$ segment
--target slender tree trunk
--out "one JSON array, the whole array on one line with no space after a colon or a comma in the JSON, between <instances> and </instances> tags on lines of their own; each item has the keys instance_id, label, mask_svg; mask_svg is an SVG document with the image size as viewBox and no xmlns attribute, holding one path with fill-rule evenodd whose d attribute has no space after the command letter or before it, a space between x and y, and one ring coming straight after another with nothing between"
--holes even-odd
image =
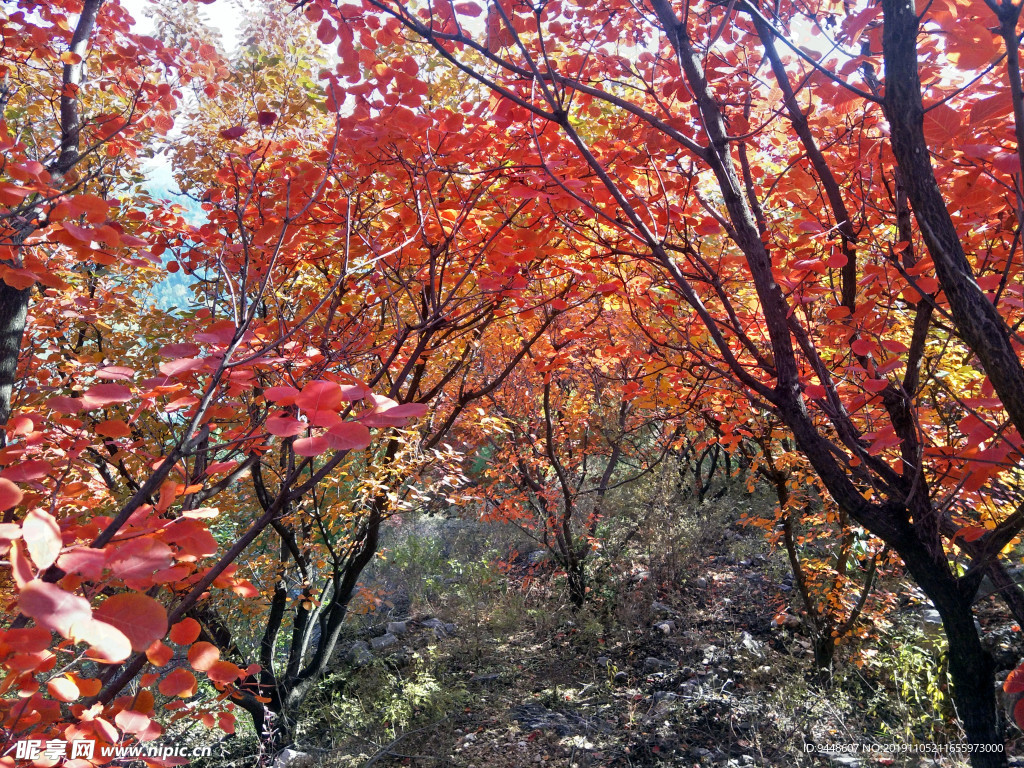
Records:
<instances>
[{"instance_id":1,"label":"slender tree trunk","mask_svg":"<svg viewBox=\"0 0 1024 768\"><path fill-rule=\"evenodd\" d=\"M570 601L574 609L578 609L582 608L586 600L586 596L587 580L583 561L575 561L569 565L566 569Z\"/></svg>"},{"instance_id":2,"label":"slender tree trunk","mask_svg":"<svg viewBox=\"0 0 1024 768\"><path fill-rule=\"evenodd\" d=\"M831 681L836 646L835 639L827 627L815 633L813 644L815 675L815 680L821 684L826 684Z\"/></svg>"},{"instance_id":3,"label":"slender tree trunk","mask_svg":"<svg viewBox=\"0 0 1024 768\"><path fill-rule=\"evenodd\" d=\"M31 289L18 290L0 281L0 427L6 424L10 417L14 385L16 381L17 366L27 315L27 311ZM0 431L0 446L4 443L3 431Z\"/></svg>"}]
</instances>

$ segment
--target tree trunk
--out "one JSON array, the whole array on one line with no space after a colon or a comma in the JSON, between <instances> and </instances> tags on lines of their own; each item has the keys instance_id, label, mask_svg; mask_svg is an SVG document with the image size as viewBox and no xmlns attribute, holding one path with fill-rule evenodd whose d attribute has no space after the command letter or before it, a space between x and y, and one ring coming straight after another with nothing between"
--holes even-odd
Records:
<instances>
[{"instance_id":1,"label":"tree trunk","mask_svg":"<svg viewBox=\"0 0 1024 768\"><path fill-rule=\"evenodd\" d=\"M954 703L968 742L975 751L970 753L971 768L1006 768L1007 759L997 713L993 658L981 644L972 609L973 594L976 590L965 585L951 574L942 554L932 557L921 544L897 549L907 567L940 614L948 643L949 670L953 688Z\"/></svg>"},{"instance_id":2,"label":"tree trunk","mask_svg":"<svg viewBox=\"0 0 1024 768\"><path fill-rule=\"evenodd\" d=\"M813 643L815 675L815 680L821 684L825 684L831 681L835 650L835 639L830 632L824 631L815 635Z\"/></svg>"},{"instance_id":3,"label":"tree trunk","mask_svg":"<svg viewBox=\"0 0 1024 768\"><path fill-rule=\"evenodd\" d=\"M586 594L587 582L584 563L582 560L576 560L567 565L566 569L569 597L573 608L577 610L583 607L586 599Z\"/></svg>"},{"instance_id":4,"label":"tree trunk","mask_svg":"<svg viewBox=\"0 0 1024 768\"><path fill-rule=\"evenodd\" d=\"M16 380L18 360L25 326L31 288L18 290L0 280L0 427L4 426L10 418L14 384ZM4 442L3 433L0 429L0 447Z\"/></svg>"}]
</instances>

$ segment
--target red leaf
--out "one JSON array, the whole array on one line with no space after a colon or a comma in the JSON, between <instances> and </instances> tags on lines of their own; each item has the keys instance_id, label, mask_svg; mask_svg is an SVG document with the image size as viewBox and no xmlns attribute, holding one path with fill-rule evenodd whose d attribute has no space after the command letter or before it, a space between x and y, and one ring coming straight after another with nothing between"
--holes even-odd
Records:
<instances>
[{"instance_id":1,"label":"red leaf","mask_svg":"<svg viewBox=\"0 0 1024 768\"><path fill-rule=\"evenodd\" d=\"M132 650L139 652L145 651L153 642L162 638L168 631L167 613L163 605L148 595L134 592L127 592L112 596L103 602L94 612L94 617L119 629L129 640Z\"/></svg>"},{"instance_id":2,"label":"red leaf","mask_svg":"<svg viewBox=\"0 0 1024 768\"><path fill-rule=\"evenodd\" d=\"M371 441L370 431L366 425L358 422L346 421L331 428L324 436L330 448L334 450L361 450L367 447Z\"/></svg>"},{"instance_id":3,"label":"red leaf","mask_svg":"<svg viewBox=\"0 0 1024 768\"><path fill-rule=\"evenodd\" d=\"M106 564L107 553L101 549L97 549L86 546L79 546L60 555L57 560L57 565L66 572L77 574L89 580L99 580Z\"/></svg>"},{"instance_id":4,"label":"red leaf","mask_svg":"<svg viewBox=\"0 0 1024 768\"><path fill-rule=\"evenodd\" d=\"M335 40L337 32L335 28L328 19L323 19L317 29L317 38L325 45L329 45Z\"/></svg>"},{"instance_id":5,"label":"red leaf","mask_svg":"<svg viewBox=\"0 0 1024 768\"><path fill-rule=\"evenodd\" d=\"M217 345L227 345L233 340L237 329L232 321L225 319L214 323L205 331L194 334L194 339L199 342Z\"/></svg>"},{"instance_id":6,"label":"red leaf","mask_svg":"<svg viewBox=\"0 0 1024 768\"><path fill-rule=\"evenodd\" d=\"M190 357L188 358L179 358L162 363L159 367L160 372L164 375L170 377L203 369L207 364L206 359L201 357Z\"/></svg>"},{"instance_id":7,"label":"red leaf","mask_svg":"<svg viewBox=\"0 0 1024 768\"><path fill-rule=\"evenodd\" d=\"M423 403L409 403L400 405L387 398L375 396L377 406L374 411L360 417L360 421L369 426L376 427L403 426L411 419L420 417L426 413L428 407Z\"/></svg>"},{"instance_id":8,"label":"red leaf","mask_svg":"<svg viewBox=\"0 0 1024 768\"><path fill-rule=\"evenodd\" d=\"M219 548L217 542L204 524L197 520L186 518L180 518L167 526L164 540L179 547L181 551L178 556L178 560L188 560L193 561L216 554Z\"/></svg>"},{"instance_id":9,"label":"red leaf","mask_svg":"<svg viewBox=\"0 0 1024 768\"><path fill-rule=\"evenodd\" d=\"M0 476L14 482L26 482L40 479L48 475L52 470L52 465L48 462L44 460L28 460L17 464L4 470Z\"/></svg>"},{"instance_id":10,"label":"red leaf","mask_svg":"<svg viewBox=\"0 0 1024 768\"><path fill-rule=\"evenodd\" d=\"M235 725L236 719L234 715L228 712L223 712L218 715L218 725L221 729L223 731L228 734L233 734L235 731Z\"/></svg>"},{"instance_id":11,"label":"red leaf","mask_svg":"<svg viewBox=\"0 0 1024 768\"><path fill-rule=\"evenodd\" d=\"M954 538L961 538L967 542L972 542L976 541L982 537L987 533L987 529L981 526L967 526L958 530L954 536Z\"/></svg>"},{"instance_id":12,"label":"red leaf","mask_svg":"<svg viewBox=\"0 0 1024 768\"><path fill-rule=\"evenodd\" d=\"M60 529L55 519L52 515L41 509L33 509L28 513L22 527L24 539L29 555L39 570L47 569L57 559L63 545Z\"/></svg>"},{"instance_id":13,"label":"red leaf","mask_svg":"<svg viewBox=\"0 0 1024 768\"><path fill-rule=\"evenodd\" d=\"M167 544L149 537L140 537L116 544L111 547L109 558L109 568L132 589L145 589L154 584L153 575L172 565L173 553Z\"/></svg>"},{"instance_id":14,"label":"red leaf","mask_svg":"<svg viewBox=\"0 0 1024 768\"><path fill-rule=\"evenodd\" d=\"M54 411L70 415L81 411L84 407L84 403L82 399L62 396L56 396L48 399L46 402L47 407Z\"/></svg>"},{"instance_id":15,"label":"red leaf","mask_svg":"<svg viewBox=\"0 0 1024 768\"><path fill-rule=\"evenodd\" d=\"M122 731L133 734L141 741L150 741L160 736L163 731L162 727L143 713L128 709L118 712L115 716L115 723Z\"/></svg>"},{"instance_id":16,"label":"red leaf","mask_svg":"<svg viewBox=\"0 0 1024 768\"><path fill-rule=\"evenodd\" d=\"M34 579L34 574L29 560L24 551L24 546L21 541L15 540L11 542L10 556L11 566L11 572L17 587L21 590Z\"/></svg>"},{"instance_id":17,"label":"red leaf","mask_svg":"<svg viewBox=\"0 0 1024 768\"><path fill-rule=\"evenodd\" d=\"M67 592L53 584L34 579L26 584L21 591L18 602L20 611L26 615L36 620L38 625L58 632L65 637L71 637L71 627L77 623L91 621L92 613L88 601L81 597Z\"/></svg>"},{"instance_id":18,"label":"red leaf","mask_svg":"<svg viewBox=\"0 0 1024 768\"><path fill-rule=\"evenodd\" d=\"M363 384L354 384L350 385L345 385L341 386L341 399L347 402L352 402L364 399L370 396L372 392L369 387Z\"/></svg>"},{"instance_id":19,"label":"red leaf","mask_svg":"<svg viewBox=\"0 0 1024 768\"><path fill-rule=\"evenodd\" d=\"M188 342L163 345L159 351L160 356L170 359L176 359L186 357L192 357L200 354L200 349L197 345Z\"/></svg>"},{"instance_id":20,"label":"red leaf","mask_svg":"<svg viewBox=\"0 0 1024 768\"><path fill-rule=\"evenodd\" d=\"M46 650L51 644L52 636L50 631L40 626L26 628L12 629L0 633L0 641L16 652L31 653L36 653Z\"/></svg>"},{"instance_id":21,"label":"red leaf","mask_svg":"<svg viewBox=\"0 0 1024 768\"><path fill-rule=\"evenodd\" d=\"M330 446L327 438L320 436L301 438L294 441L293 448L296 454L305 457L312 457L317 456L329 450Z\"/></svg>"},{"instance_id":22,"label":"red leaf","mask_svg":"<svg viewBox=\"0 0 1024 768\"><path fill-rule=\"evenodd\" d=\"M268 127L272 126L278 117L277 113L270 111L262 111L257 113L257 122L262 127Z\"/></svg>"},{"instance_id":23,"label":"red leaf","mask_svg":"<svg viewBox=\"0 0 1024 768\"><path fill-rule=\"evenodd\" d=\"M281 437L289 437L297 435L306 430L309 425L305 422L294 418L283 415L276 415L268 418L265 423L268 432L273 435Z\"/></svg>"},{"instance_id":24,"label":"red leaf","mask_svg":"<svg viewBox=\"0 0 1024 768\"><path fill-rule=\"evenodd\" d=\"M12 482L8 479L4 478L0 478L0 510L7 510L21 503L23 496L22 491Z\"/></svg>"},{"instance_id":25,"label":"red leaf","mask_svg":"<svg viewBox=\"0 0 1024 768\"><path fill-rule=\"evenodd\" d=\"M98 378L116 381L122 381L131 380L136 373L132 368L121 366L106 366L95 371Z\"/></svg>"},{"instance_id":26,"label":"red leaf","mask_svg":"<svg viewBox=\"0 0 1024 768\"><path fill-rule=\"evenodd\" d=\"M220 137L226 140L236 140L242 137L246 131L245 127L241 125L237 125L230 128L220 131Z\"/></svg>"},{"instance_id":27,"label":"red leaf","mask_svg":"<svg viewBox=\"0 0 1024 768\"><path fill-rule=\"evenodd\" d=\"M853 341L851 347L854 353L861 356L865 356L870 354L875 351L875 345L872 341L863 338Z\"/></svg>"},{"instance_id":28,"label":"red leaf","mask_svg":"<svg viewBox=\"0 0 1024 768\"><path fill-rule=\"evenodd\" d=\"M132 395L130 389L122 384L113 383L95 384L87 390L81 400L82 406L88 410L126 402L131 399Z\"/></svg>"},{"instance_id":29,"label":"red leaf","mask_svg":"<svg viewBox=\"0 0 1024 768\"><path fill-rule=\"evenodd\" d=\"M294 403L296 398L299 394L299 390L294 387L288 386L277 386L264 389L264 396L268 401L277 403L282 406L290 405Z\"/></svg>"},{"instance_id":30,"label":"red leaf","mask_svg":"<svg viewBox=\"0 0 1024 768\"><path fill-rule=\"evenodd\" d=\"M341 387L334 382L322 381L310 381L302 388L301 393L294 399L294 404L304 411L337 410L343 402Z\"/></svg>"}]
</instances>

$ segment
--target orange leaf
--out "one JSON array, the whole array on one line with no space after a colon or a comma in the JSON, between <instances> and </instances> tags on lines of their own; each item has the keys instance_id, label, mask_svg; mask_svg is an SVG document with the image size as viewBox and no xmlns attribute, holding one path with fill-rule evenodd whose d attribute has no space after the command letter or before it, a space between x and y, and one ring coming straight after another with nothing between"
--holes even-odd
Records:
<instances>
[{"instance_id":1,"label":"orange leaf","mask_svg":"<svg viewBox=\"0 0 1024 768\"><path fill-rule=\"evenodd\" d=\"M99 435L104 437L115 438L127 437L131 435L131 431L128 425L122 419L112 419L98 423L95 428L95 432Z\"/></svg>"},{"instance_id":2,"label":"orange leaf","mask_svg":"<svg viewBox=\"0 0 1024 768\"><path fill-rule=\"evenodd\" d=\"M230 683L235 681L242 675L242 671L239 667L232 663L224 660L220 660L213 663L207 671L207 676L212 682L224 684Z\"/></svg>"},{"instance_id":3,"label":"orange leaf","mask_svg":"<svg viewBox=\"0 0 1024 768\"><path fill-rule=\"evenodd\" d=\"M170 629L169 639L176 644L181 645L190 645L198 639L201 629L201 625L194 619L190 618L186 618L176 624Z\"/></svg>"},{"instance_id":4,"label":"orange leaf","mask_svg":"<svg viewBox=\"0 0 1024 768\"><path fill-rule=\"evenodd\" d=\"M147 658L151 664L157 667L165 666L173 657L174 653L172 649L159 640L152 643L146 650Z\"/></svg>"},{"instance_id":5,"label":"orange leaf","mask_svg":"<svg viewBox=\"0 0 1024 768\"><path fill-rule=\"evenodd\" d=\"M1024 665L1021 665L1009 673L1003 685L1004 692L1012 694L1024 693Z\"/></svg>"},{"instance_id":6,"label":"orange leaf","mask_svg":"<svg viewBox=\"0 0 1024 768\"><path fill-rule=\"evenodd\" d=\"M170 697L188 698L195 694L197 690L197 681L193 674L183 668L179 667L168 674L158 685L158 690L162 695Z\"/></svg>"},{"instance_id":7,"label":"orange leaf","mask_svg":"<svg viewBox=\"0 0 1024 768\"><path fill-rule=\"evenodd\" d=\"M188 653L188 659L191 666L198 671L207 671L220 659L220 650L210 643L204 641L194 644L190 649Z\"/></svg>"}]
</instances>

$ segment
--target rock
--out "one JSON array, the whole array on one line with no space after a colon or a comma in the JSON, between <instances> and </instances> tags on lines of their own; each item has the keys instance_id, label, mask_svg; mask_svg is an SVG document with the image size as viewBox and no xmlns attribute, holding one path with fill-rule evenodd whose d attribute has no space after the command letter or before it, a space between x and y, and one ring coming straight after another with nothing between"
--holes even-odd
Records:
<instances>
[{"instance_id":1,"label":"rock","mask_svg":"<svg viewBox=\"0 0 1024 768\"><path fill-rule=\"evenodd\" d=\"M421 622L422 626L432 630L436 638L439 639L456 634L457 629L456 625L452 623L446 623L436 618L431 618Z\"/></svg>"},{"instance_id":2,"label":"rock","mask_svg":"<svg viewBox=\"0 0 1024 768\"><path fill-rule=\"evenodd\" d=\"M611 665L611 661L607 656L601 656L596 659L596 663L599 668L607 669Z\"/></svg>"},{"instance_id":3,"label":"rock","mask_svg":"<svg viewBox=\"0 0 1024 768\"><path fill-rule=\"evenodd\" d=\"M650 672L657 672L672 668L676 665L673 662L660 659L653 657L647 657L643 663L644 670Z\"/></svg>"},{"instance_id":4,"label":"rock","mask_svg":"<svg viewBox=\"0 0 1024 768\"><path fill-rule=\"evenodd\" d=\"M497 673L487 673L489 674L478 675L474 675L471 679L472 682L490 682L499 679L500 675Z\"/></svg>"},{"instance_id":5,"label":"rock","mask_svg":"<svg viewBox=\"0 0 1024 768\"><path fill-rule=\"evenodd\" d=\"M387 633L392 634L399 637L405 635L409 631L408 622L406 621L396 621L387 623Z\"/></svg>"},{"instance_id":6,"label":"rock","mask_svg":"<svg viewBox=\"0 0 1024 768\"><path fill-rule=\"evenodd\" d=\"M463 738L463 742L470 743L475 741L478 735L474 732L466 734Z\"/></svg>"},{"instance_id":7,"label":"rock","mask_svg":"<svg viewBox=\"0 0 1024 768\"><path fill-rule=\"evenodd\" d=\"M550 553L546 550L537 550L530 553L527 557L527 562L531 565L538 565L550 559Z\"/></svg>"},{"instance_id":8,"label":"rock","mask_svg":"<svg viewBox=\"0 0 1024 768\"><path fill-rule=\"evenodd\" d=\"M695 587L702 590L708 588L708 580L704 577L698 577L693 582Z\"/></svg>"},{"instance_id":9,"label":"rock","mask_svg":"<svg viewBox=\"0 0 1024 768\"><path fill-rule=\"evenodd\" d=\"M654 694L654 700L656 703L665 702L672 702L678 699L678 695L672 692L664 691L656 691Z\"/></svg>"},{"instance_id":10,"label":"rock","mask_svg":"<svg viewBox=\"0 0 1024 768\"><path fill-rule=\"evenodd\" d=\"M763 645L753 638L749 633L744 631L741 635L740 644L741 649L750 655L758 659L763 659L765 656Z\"/></svg>"},{"instance_id":11,"label":"rock","mask_svg":"<svg viewBox=\"0 0 1024 768\"><path fill-rule=\"evenodd\" d=\"M290 748L286 748L278 755L273 764L273 768L298 768L301 766L311 765L310 756L306 753L295 750Z\"/></svg>"},{"instance_id":12,"label":"rock","mask_svg":"<svg viewBox=\"0 0 1024 768\"><path fill-rule=\"evenodd\" d=\"M514 707L511 711L513 719L519 722L522 728L527 731L544 730L552 730L560 736L567 736L593 729L595 725L602 730L608 730L607 724L591 719L587 719L570 712L557 712L549 709L538 703L531 702Z\"/></svg>"},{"instance_id":13,"label":"rock","mask_svg":"<svg viewBox=\"0 0 1024 768\"><path fill-rule=\"evenodd\" d=\"M387 633L387 634L370 639L370 644L374 651L380 651L398 643L398 638L395 634Z\"/></svg>"},{"instance_id":14,"label":"rock","mask_svg":"<svg viewBox=\"0 0 1024 768\"><path fill-rule=\"evenodd\" d=\"M861 768L863 765L863 761L851 755L845 755L840 754L836 755L829 755L828 759L831 764L835 766L841 766L844 768Z\"/></svg>"},{"instance_id":15,"label":"rock","mask_svg":"<svg viewBox=\"0 0 1024 768\"><path fill-rule=\"evenodd\" d=\"M349 665L356 667L362 667L371 662L373 658L369 644L361 640L355 642L349 650L346 656L346 660Z\"/></svg>"},{"instance_id":16,"label":"rock","mask_svg":"<svg viewBox=\"0 0 1024 768\"><path fill-rule=\"evenodd\" d=\"M938 611L932 607L922 610L919 622L919 626L926 635L937 636L942 635L942 620Z\"/></svg>"},{"instance_id":17,"label":"rock","mask_svg":"<svg viewBox=\"0 0 1024 768\"><path fill-rule=\"evenodd\" d=\"M629 681L629 675L624 671L620 671L615 674L613 678L613 682L618 685L626 685Z\"/></svg>"},{"instance_id":18,"label":"rock","mask_svg":"<svg viewBox=\"0 0 1024 768\"><path fill-rule=\"evenodd\" d=\"M679 613L666 604L654 600L651 604L651 613L661 613L674 616Z\"/></svg>"},{"instance_id":19,"label":"rock","mask_svg":"<svg viewBox=\"0 0 1024 768\"><path fill-rule=\"evenodd\" d=\"M653 627L656 631L666 636L672 634L676 628L675 622L670 620L656 622Z\"/></svg>"}]
</instances>

